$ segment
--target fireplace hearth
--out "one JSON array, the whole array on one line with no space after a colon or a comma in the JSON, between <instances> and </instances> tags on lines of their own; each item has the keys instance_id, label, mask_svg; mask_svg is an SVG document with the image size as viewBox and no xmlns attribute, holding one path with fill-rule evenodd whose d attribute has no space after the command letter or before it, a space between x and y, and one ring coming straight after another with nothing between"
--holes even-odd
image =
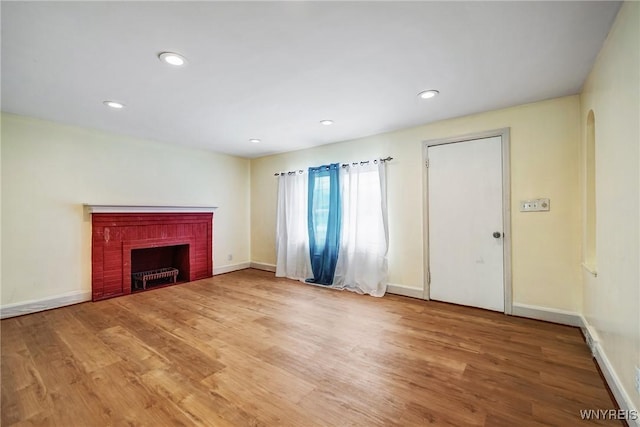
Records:
<instances>
[{"instance_id":1,"label":"fireplace hearth","mask_svg":"<svg viewBox=\"0 0 640 427\"><path fill-rule=\"evenodd\" d=\"M213 213L209 212L170 212L153 213L141 212L125 213L92 213L92 297L94 301L127 294L137 290L152 289L154 284L165 284L161 281L168 278L170 283L181 283L211 277L213 269L212 244ZM169 271L150 273L154 270L173 269L177 273L162 274ZM140 280L140 287L136 277L145 272L148 278Z\"/></svg>"}]
</instances>

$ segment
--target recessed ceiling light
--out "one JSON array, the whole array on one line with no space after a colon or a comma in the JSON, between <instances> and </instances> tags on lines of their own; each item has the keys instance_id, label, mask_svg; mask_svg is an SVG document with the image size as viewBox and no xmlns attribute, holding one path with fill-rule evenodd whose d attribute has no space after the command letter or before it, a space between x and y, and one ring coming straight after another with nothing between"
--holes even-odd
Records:
<instances>
[{"instance_id":1,"label":"recessed ceiling light","mask_svg":"<svg viewBox=\"0 0 640 427\"><path fill-rule=\"evenodd\" d=\"M437 90L425 90L427 91L420 92L418 95L419 97L423 99L427 99L432 98L439 94L439 91Z\"/></svg>"},{"instance_id":2,"label":"recessed ceiling light","mask_svg":"<svg viewBox=\"0 0 640 427\"><path fill-rule=\"evenodd\" d=\"M170 52L163 52L158 55L159 59L164 62L171 65L177 66L181 66L185 64L186 63L186 59L181 55L176 53Z\"/></svg>"},{"instance_id":3,"label":"recessed ceiling light","mask_svg":"<svg viewBox=\"0 0 640 427\"><path fill-rule=\"evenodd\" d=\"M249 141L252 143L259 143L262 141L259 139L250 139Z\"/></svg>"},{"instance_id":4,"label":"recessed ceiling light","mask_svg":"<svg viewBox=\"0 0 640 427\"><path fill-rule=\"evenodd\" d=\"M116 101L108 100L107 101L103 101L103 104L111 108L116 109L120 109L124 108L124 104L121 103Z\"/></svg>"},{"instance_id":5,"label":"recessed ceiling light","mask_svg":"<svg viewBox=\"0 0 640 427\"><path fill-rule=\"evenodd\" d=\"M333 120L322 120L319 122L323 125L328 126L333 124L334 123Z\"/></svg>"}]
</instances>

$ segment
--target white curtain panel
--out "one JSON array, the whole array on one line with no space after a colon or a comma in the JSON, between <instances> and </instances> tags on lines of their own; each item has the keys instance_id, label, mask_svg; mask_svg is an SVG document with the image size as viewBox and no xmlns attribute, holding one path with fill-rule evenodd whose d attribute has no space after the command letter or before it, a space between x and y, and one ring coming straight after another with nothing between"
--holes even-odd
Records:
<instances>
[{"instance_id":1,"label":"white curtain panel","mask_svg":"<svg viewBox=\"0 0 640 427\"><path fill-rule=\"evenodd\" d=\"M306 172L296 174L281 174L278 178L278 195L276 237L276 276L289 278L303 281L308 278L313 277L310 261L309 248L309 240L307 222L308 205L307 201L308 183L308 176Z\"/></svg>"},{"instance_id":2,"label":"white curtain panel","mask_svg":"<svg viewBox=\"0 0 640 427\"><path fill-rule=\"evenodd\" d=\"M334 288L350 290L359 293L382 297L386 291L388 279L387 255L388 249L388 234L385 162L371 162L364 164L351 165L347 168L342 168L340 177L342 212L341 244L333 284Z\"/></svg>"}]
</instances>

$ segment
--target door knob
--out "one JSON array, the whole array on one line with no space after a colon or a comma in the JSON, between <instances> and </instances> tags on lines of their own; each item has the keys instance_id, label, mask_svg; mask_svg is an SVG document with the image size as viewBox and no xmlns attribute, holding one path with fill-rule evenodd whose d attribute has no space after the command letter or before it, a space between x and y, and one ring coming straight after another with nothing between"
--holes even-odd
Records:
<instances>
[{"instance_id":1,"label":"door knob","mask_svg":"<svg viewBox=\"0 0 640 427\"><path fill-rule=\"evenodd\" d=\"M502 235L500 232L497 231L493 233L493 237L495 238L499 238L503 236Z\"/></svg>"}]
</instances>

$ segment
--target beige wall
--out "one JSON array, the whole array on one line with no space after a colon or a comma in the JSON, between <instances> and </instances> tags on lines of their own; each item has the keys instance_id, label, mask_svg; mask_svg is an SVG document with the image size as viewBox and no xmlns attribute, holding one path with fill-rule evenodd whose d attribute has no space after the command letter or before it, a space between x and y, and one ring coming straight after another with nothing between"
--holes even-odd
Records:
<instances>
[{"instance_id":1,"label":"beige wall","mask_svg":"<svg viewBox=\"0 0 640 427\"><path fill-rule=\"evenodd\" d=\"M390 232L389 271L391 284L423 289L423 226L422 141L507 127L511 127L511 169L513 262L513 298L516 303L580 312L582 299L580 280L580 218L579 169L580 105L578 96L572 96L469 116L361 139L251 160L251 236L252 262L275 264L274 236L275 232L276 180L273 173L333 162L342 162L390 156L395 158L388 166L388 192ZM519 200L548 196L551 200L551 211L544 213L521 213L518 209Z\"/></svg>"},{"instance_id":2,"label":"beige wall","mask_svg":"<svg viewBox=\"0 0 640 427\"><path fill-rule=\"evenodd\" d=\"M249 161L240 158L106 133L94 130L62 125L20 116L2 114L2 141L2 305L55 297L63 294L90 290L91 222L83 213L82 203L103 204L158 205L211 205L220 207L214 214L214 269L233 263L249 262ZM227 254L233 254L233 261L227 261Z\"/></svg>"},{"instance_id":3,"label":"beige wall","mask_svg":"<svg viewBox=\"0 0 640 427\"><path fill-rule=\"evenodd\" d=\"M82 204L215 205L214 253L216 269L246 262L275 264L275 230L276 180L272 173L327 163L391 156L395 159L388 165L390 238L389 264L390 283L416 289L423 289L423 141L507 127L511 128L511 178L513 301L517 303L582 313L600 338L599 344L631 403L640 408L640 398L634 389L634 367L640 364L640 12L640 2L625 2L580 96L573 96L473 115L351 141L250 160L2 113L0 227L1 236L0 305L6 305L90 290L90 221L83 213ZM585 141L586 120L590 109L595 112L596 146L597 278L581 269L583 232ZM547 213L520 213L518 207L519 200L549 196L552 210Z\"/></svg>"},{"instance_id":4,"label":"beige wall","mask_svg":"<svg viewBox=\"0 0 640 427\"><path fill-rule=\"evenodd\" d=\"M590 325L596 329L603 350L636 408L640 408L640 396L634 389L634 367L640 365L640 147L640 3L628 2L623 5L585 85L581 98L581 113L583 134L582 153L585 162L587 115L592 109L595 117L596 173L596 258L597 278L584 271L584 315Z\"/></svg>"}]
</instances>

